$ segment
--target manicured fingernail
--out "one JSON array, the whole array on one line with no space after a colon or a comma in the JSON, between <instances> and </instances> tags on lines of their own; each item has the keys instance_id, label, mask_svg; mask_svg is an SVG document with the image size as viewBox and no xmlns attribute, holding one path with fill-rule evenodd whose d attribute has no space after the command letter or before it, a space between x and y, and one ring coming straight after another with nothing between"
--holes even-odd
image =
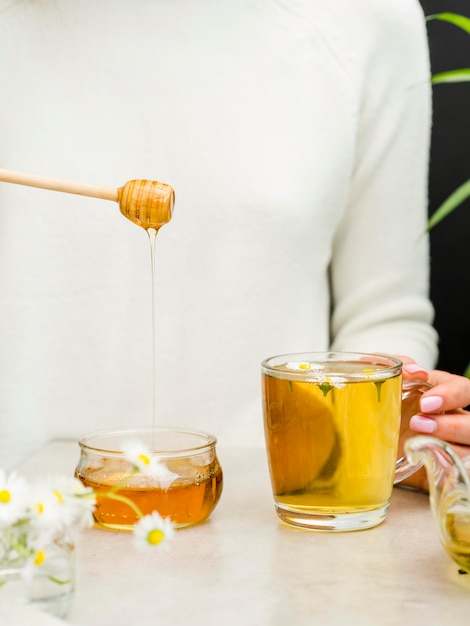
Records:
<instances>
[{"instance_id":1,"label":"manicured fingernail","mask_svg":"<svg viewBox=\"0 0 470 626\"><path fill-rule=\"evenodd\" d=\"M402 369L411 374L414 374L418 372L422 372L427 373L427 369L417 364L405 364Z\"/></svg>"},{"instance_id":2,"label":"manicured fingernail","mask_svg":"<svg viewBox=\"0 0 470 626\"><path fill-rule=\"evenodd\" d=\"M429 434L433 433L437 429L437 425L436 421L430 418L419 415L414 415L410 420L409 425L411 429L417 432L422 433Z\"/></svg>"},{"instance_id":3,"label":"manicured fingernail","mask_svg":"<svg viewBox=\"0 0 470 626\"><path fill-rule=\"evenodd\" d=\"M427 396L421 398L420 403L420 410L424 413L432 412L438 410L442 407L443 401L442 397L436 396Z\"/></svg>"}]
</instances>

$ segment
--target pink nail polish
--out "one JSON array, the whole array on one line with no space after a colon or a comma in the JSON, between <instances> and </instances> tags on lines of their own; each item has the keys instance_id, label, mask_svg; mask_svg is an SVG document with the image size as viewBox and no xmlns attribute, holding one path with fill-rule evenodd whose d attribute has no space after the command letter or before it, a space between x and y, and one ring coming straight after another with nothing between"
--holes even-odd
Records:
<instances>
[{"instance_id":1,"label":"pink nail polish","mask_svg":"<svg viewBox=\"0 0 470 626\"><path fill-rule=\"evenodd\" d=\"M432 412L438 410L442 407L443 401L442 397L436 396L428 396L426 397L422 397L420 401L420 410L424 413Z\"/></svg>"},{"instance_id":2,"label":"pink nail polish","mask_svg":"<svg viewBox=\"0 0 470 626\"><path fill-rule=\"evenodd\" d=\"M436 421L430 418L419 415L414 415L410 420L409 426L413 430L420 433L426 434L430 434L434 433L437 428L437 424Z\"/></svg>"},{"instance_id":3,"label":"pink nail polish","mask_svg":"<svg viewBox=\"0 0 470 626\"><path fill-rule=\"evenodd\" d=\"M403 366L403 370L404 370L410 374L414 374L418 372L420 372L427 373L428 371L423 367L417 364L406 364Z\"/></svg>"}]
</instances>

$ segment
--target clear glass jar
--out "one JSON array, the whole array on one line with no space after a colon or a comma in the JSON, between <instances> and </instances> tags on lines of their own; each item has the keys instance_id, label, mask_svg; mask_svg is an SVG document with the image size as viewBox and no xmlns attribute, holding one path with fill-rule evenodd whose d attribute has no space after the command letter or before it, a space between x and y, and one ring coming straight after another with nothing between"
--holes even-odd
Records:
<instances>
[{"instance_id":1,"label":"clear glass jar","mask_svg":"<svg viewBox=\"0 0 470 626\"><path fill-rule=\"evenodd\" d=\"M142 516L156 511L163 517L169 518L177 528L194 525L205 521L215 508L221 496L223 485L223 476L216 452L216 437L203 432L160 427L111 430L104 430L89 434L79 441L81 452L75 474L86 486L94 489L98 500L94 515L96 524L110 529L129 531ZM158 471L153 473L137 467L123 451L129 442L144 446L154 464L158 464Z\"/></svg>"},{"instance_id":2,"label":"clear glass jar","mask_svg":"<svg viewBox=\"0 0 470 626\"><path fill-rule=\"evenodd\" d=\"M58 617L65 617L70 609L75 589L75 545L67 530L63 529L55 534L49 545L45 546L46 558L42 564L36 565L19 558L14 561L0 558L0 603L4 604L9 603L24 605L29 605Z\"/></svg>"}]
</instances>

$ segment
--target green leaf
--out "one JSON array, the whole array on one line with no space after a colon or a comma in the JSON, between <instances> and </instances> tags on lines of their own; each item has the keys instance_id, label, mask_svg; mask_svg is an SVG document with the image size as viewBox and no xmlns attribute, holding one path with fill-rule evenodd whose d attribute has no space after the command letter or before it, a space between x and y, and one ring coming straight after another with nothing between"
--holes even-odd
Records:
<instances>
[{"instance_id":1,"label":"green leaf","mask_svg":"<svg viewBox=\"0 0 470 626\"><path fill-rule=\"evenodd\" d=\"M377 391L377 398L378 402L381 402L381 393L382 385L383 385L385 381L375 381L374 383L376 387Z\"/></svg>"},{"instance_id":2,"label":"green leaf","mask_svg":"<svg viewBox=\"0 0 470 626\"><path fill-rule=\"evenodd\" d=\"M430 218L427 229L428 231L436 225L469 197L470 197L470 179L456 189L438 208Z\"/></svg>"},{"instance_id":3,"label":"green leaf","mask_svg":"<svg viewBox=\"0 0 470 626\"><path fill-rule=\"evenodd\" d=\"M470 81L470 68L463 68L461 69L453 70L440 73L433 75L431 79L432 84L449 83L465 82Z\"/></svg>"},{"instance_id":4,"label":"green leaf","mask_svg":"<svg viewBox=\"0 0 470 626\"><path fill-rule=\"evenodd\" d=\"M470 362L466 369L463 375L468 378L470 378Z\"/></svg>"},{"instance_id":5,"label":"green leaf","mask_svg":"<svg viewBox=\"0 0 470 626\"><path fill-rule=\"evenodd\" d=\"M333 385L330 384L325 382L326 383L323 383L319 384L319 387L322 392L324 397L326 397L329 392L333 389Z\"/></svg>"},{"instance_id":6,"label":"green leaf","mask_svg":"<svg viewBox=\"0 0 470 626\"><path fill-rule=\"evenodd\" d=\"M447 22L452 24L462 29L470 35L470 18L459 14L447 12L440 13L431 15L426 18L427 21L434 20L438 20Z\"/></svg>"},{"instance_id":7,"label":"green leaf","mask_svg":"<svg viewBox=\"0 0 470 626\"><path fill-rule=\"evenodd\" d=\"M59 585L64 585L69 584L72 582L71 579L60 579L51 575L51 576L48 577L51 581Z\"/></svg>"}]
</instances>

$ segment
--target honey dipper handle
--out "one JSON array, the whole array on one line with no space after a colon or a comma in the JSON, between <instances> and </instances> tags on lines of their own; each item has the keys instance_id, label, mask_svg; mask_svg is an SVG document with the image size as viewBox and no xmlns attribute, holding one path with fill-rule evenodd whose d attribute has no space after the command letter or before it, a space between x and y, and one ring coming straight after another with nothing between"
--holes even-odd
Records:
<instances>
[{"instance_id":1,"label":"honey dipper handle","mask_svg":"<svg viewBox=\"0 0 470 626\"><path fill-rule=\"evenodd\" d=\"M80 195L110 200L117 202L119 198L117 189L95 185L81 183L73 181L57 179L14 171L4 169L0 169L0 182L5 182L63 192Z\"/></svg>"}]
</instances>

